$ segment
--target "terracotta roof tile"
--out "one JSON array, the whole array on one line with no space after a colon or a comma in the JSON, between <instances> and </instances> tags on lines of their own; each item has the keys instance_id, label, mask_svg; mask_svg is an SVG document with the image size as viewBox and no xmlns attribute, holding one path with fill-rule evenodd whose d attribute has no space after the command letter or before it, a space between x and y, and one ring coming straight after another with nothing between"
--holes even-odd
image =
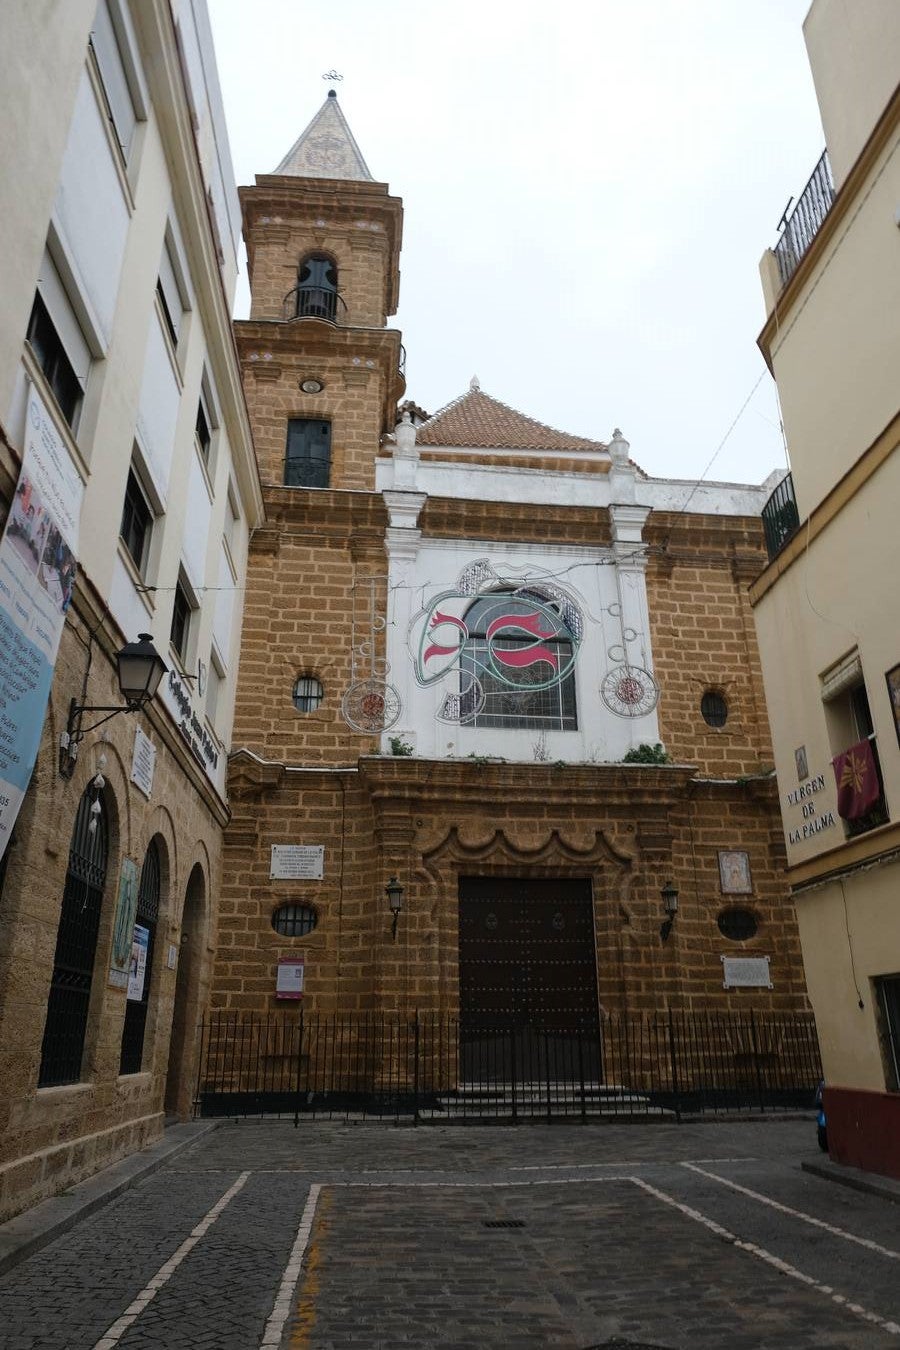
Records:
<instances>
[{"instance_id":1,"label":"terracotta roof tile","mask_svg":"<svg viewBox=\"0 0 900 1350\"><path fill-rule=\"evenodd\" d=\"M543 451L601 451L607 448L605 444L557 430L530 418L486 394L474 382L469 391L439 411L416 429L417 446L438 446L495 449L525 449Z\"/></svg>"}]
</instances>

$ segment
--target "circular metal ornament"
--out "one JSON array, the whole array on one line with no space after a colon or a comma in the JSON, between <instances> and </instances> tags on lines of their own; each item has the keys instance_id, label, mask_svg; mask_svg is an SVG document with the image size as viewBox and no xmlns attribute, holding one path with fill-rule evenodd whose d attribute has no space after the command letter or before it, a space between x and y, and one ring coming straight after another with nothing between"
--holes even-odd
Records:
<instances>
[{"instance_id":1,"label":"circular metal ornament","mask_svg":"<svg viewBox=\"0 0 900 1350\"><path fill-rule=\"evenodd\" d=\"M645 668L629 665L622 665L608 672L601 683L601 695L606 706L615 714L622 717L639 717L649 713L658 705L659 687L654 677Z\"/></svg>"},{"instance_id":2,"label":"circular metal ornament","mask_svg":"<svg viewBox=\"0 0 900 1350\"><path fill-rule=\"evenodd\" d=\"M322 392L324 384L316 378L308 378L301 381L300 386L302 392L310 394Z\"/></svg>"},{"instance_id":3,"label":"circular metal ornament","mask_svg":"<svg viewBox=\"0 0 900 1350\"><path fill-rule=\"evenodd\" d=\"M358 731L366 733L377 733L385 731L394 726L400 717L401 703L397 690L386 682L371 678L353 683L344 693L341 703L342 715L349 726Z\"/></svg>"}]
</instances>

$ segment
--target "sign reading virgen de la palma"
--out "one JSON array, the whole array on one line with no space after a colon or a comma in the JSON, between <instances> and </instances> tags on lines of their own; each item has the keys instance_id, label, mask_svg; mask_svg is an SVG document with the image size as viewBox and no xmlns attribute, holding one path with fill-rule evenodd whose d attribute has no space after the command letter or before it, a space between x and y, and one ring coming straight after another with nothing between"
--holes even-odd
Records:
<instances>
[{"instance_id":1,"label":"sign reading virgen de la palma","mask_svg":"<svg viewBox=\"0 0 900 1350\"><path fill-rule=\"evenodd\" d=\"M23 463L0 544L0 857L6 849L36 759L62 631L75 583L78 528L83 492L82 480L42 400L32 386L28 396Z\"/></svg>"}]
</instances>

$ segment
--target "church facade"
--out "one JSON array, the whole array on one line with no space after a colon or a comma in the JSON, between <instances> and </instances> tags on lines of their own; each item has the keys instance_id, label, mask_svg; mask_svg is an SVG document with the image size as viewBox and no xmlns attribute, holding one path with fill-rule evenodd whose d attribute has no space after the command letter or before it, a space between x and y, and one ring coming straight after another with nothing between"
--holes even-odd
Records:
<instances>
[{"instance_id":1,"label":"church facade","mask_svg":"<svg viewBox=\"0 0 900 1350\"><path fill-rule=\"evenodd\" d=\"M268 518L251 543L229 792L233 815L227 831L211 1009L236 1019L279 1009L292 979L310 1013L431 1013L475 1024L593 1025L599 1015L702 1009L796 1012L808 1008L796 924L783 881L784 850L758 656L746 591L766 560L759 514L770 488L651 479L636 465L619 430L603 443L541 425L482 390L477 382L433 416L407 402L400 333L388 325L398 300L402 204L372 178L333 93L277 169L240 193L251 274L252 315L235 327Z\"/></svg>"}]
</instances>

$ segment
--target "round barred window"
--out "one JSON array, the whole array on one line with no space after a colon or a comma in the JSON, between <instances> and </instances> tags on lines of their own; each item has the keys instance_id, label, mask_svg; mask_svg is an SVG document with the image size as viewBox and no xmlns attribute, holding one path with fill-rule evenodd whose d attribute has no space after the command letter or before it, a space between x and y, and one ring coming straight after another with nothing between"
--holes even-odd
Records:
<instances>
[{"instance_id":1,"label":"round barred window","mask_svg":"<svg viewBox=\"0 0 900 1350\"><path fill-rule=\"evenodd\" d=\"M315 909L310 906L298 905L283 905L274 911L271 921L275 931L284 936L296 937L305 935L312 931L317 925L318 917Z\"/></svg>"},{"instance_id":2,"label":"round barred window","mask_svg":"<svg viewBox=\"0 0 900 1350\"><path fill-rule=\"evenodd\" d=\"M316 677L309 675L301 675L295 682L292 693L293 704L299 712L307 713L317 710L324 698L324 689L322 684Z\"/></svg>"},{"instance_id":3,"label":"round barred window","mask_svg":"<svg viewBox=\"0 0 900 1350\"><path fill-rule=\"evenodd\" d=\"M703 694L700 706L701 714L708 725L715 728L720 728L725 725L728 717L728 706L724 697L720 692L709 690Z\"/></svg>"},{"instance_id":4,"label":"round barred window","mask_svg":"<svg viewBox=\"0 0 900 1350\"><path fill-rule=\"evenodd\" d=\"M745 941L751 939L757 934L758 928L757 920L751 911L741 908L730 908L720 912L717 920L718 928L723 936L732 941Z\"/></svg>"}]
</instances>

